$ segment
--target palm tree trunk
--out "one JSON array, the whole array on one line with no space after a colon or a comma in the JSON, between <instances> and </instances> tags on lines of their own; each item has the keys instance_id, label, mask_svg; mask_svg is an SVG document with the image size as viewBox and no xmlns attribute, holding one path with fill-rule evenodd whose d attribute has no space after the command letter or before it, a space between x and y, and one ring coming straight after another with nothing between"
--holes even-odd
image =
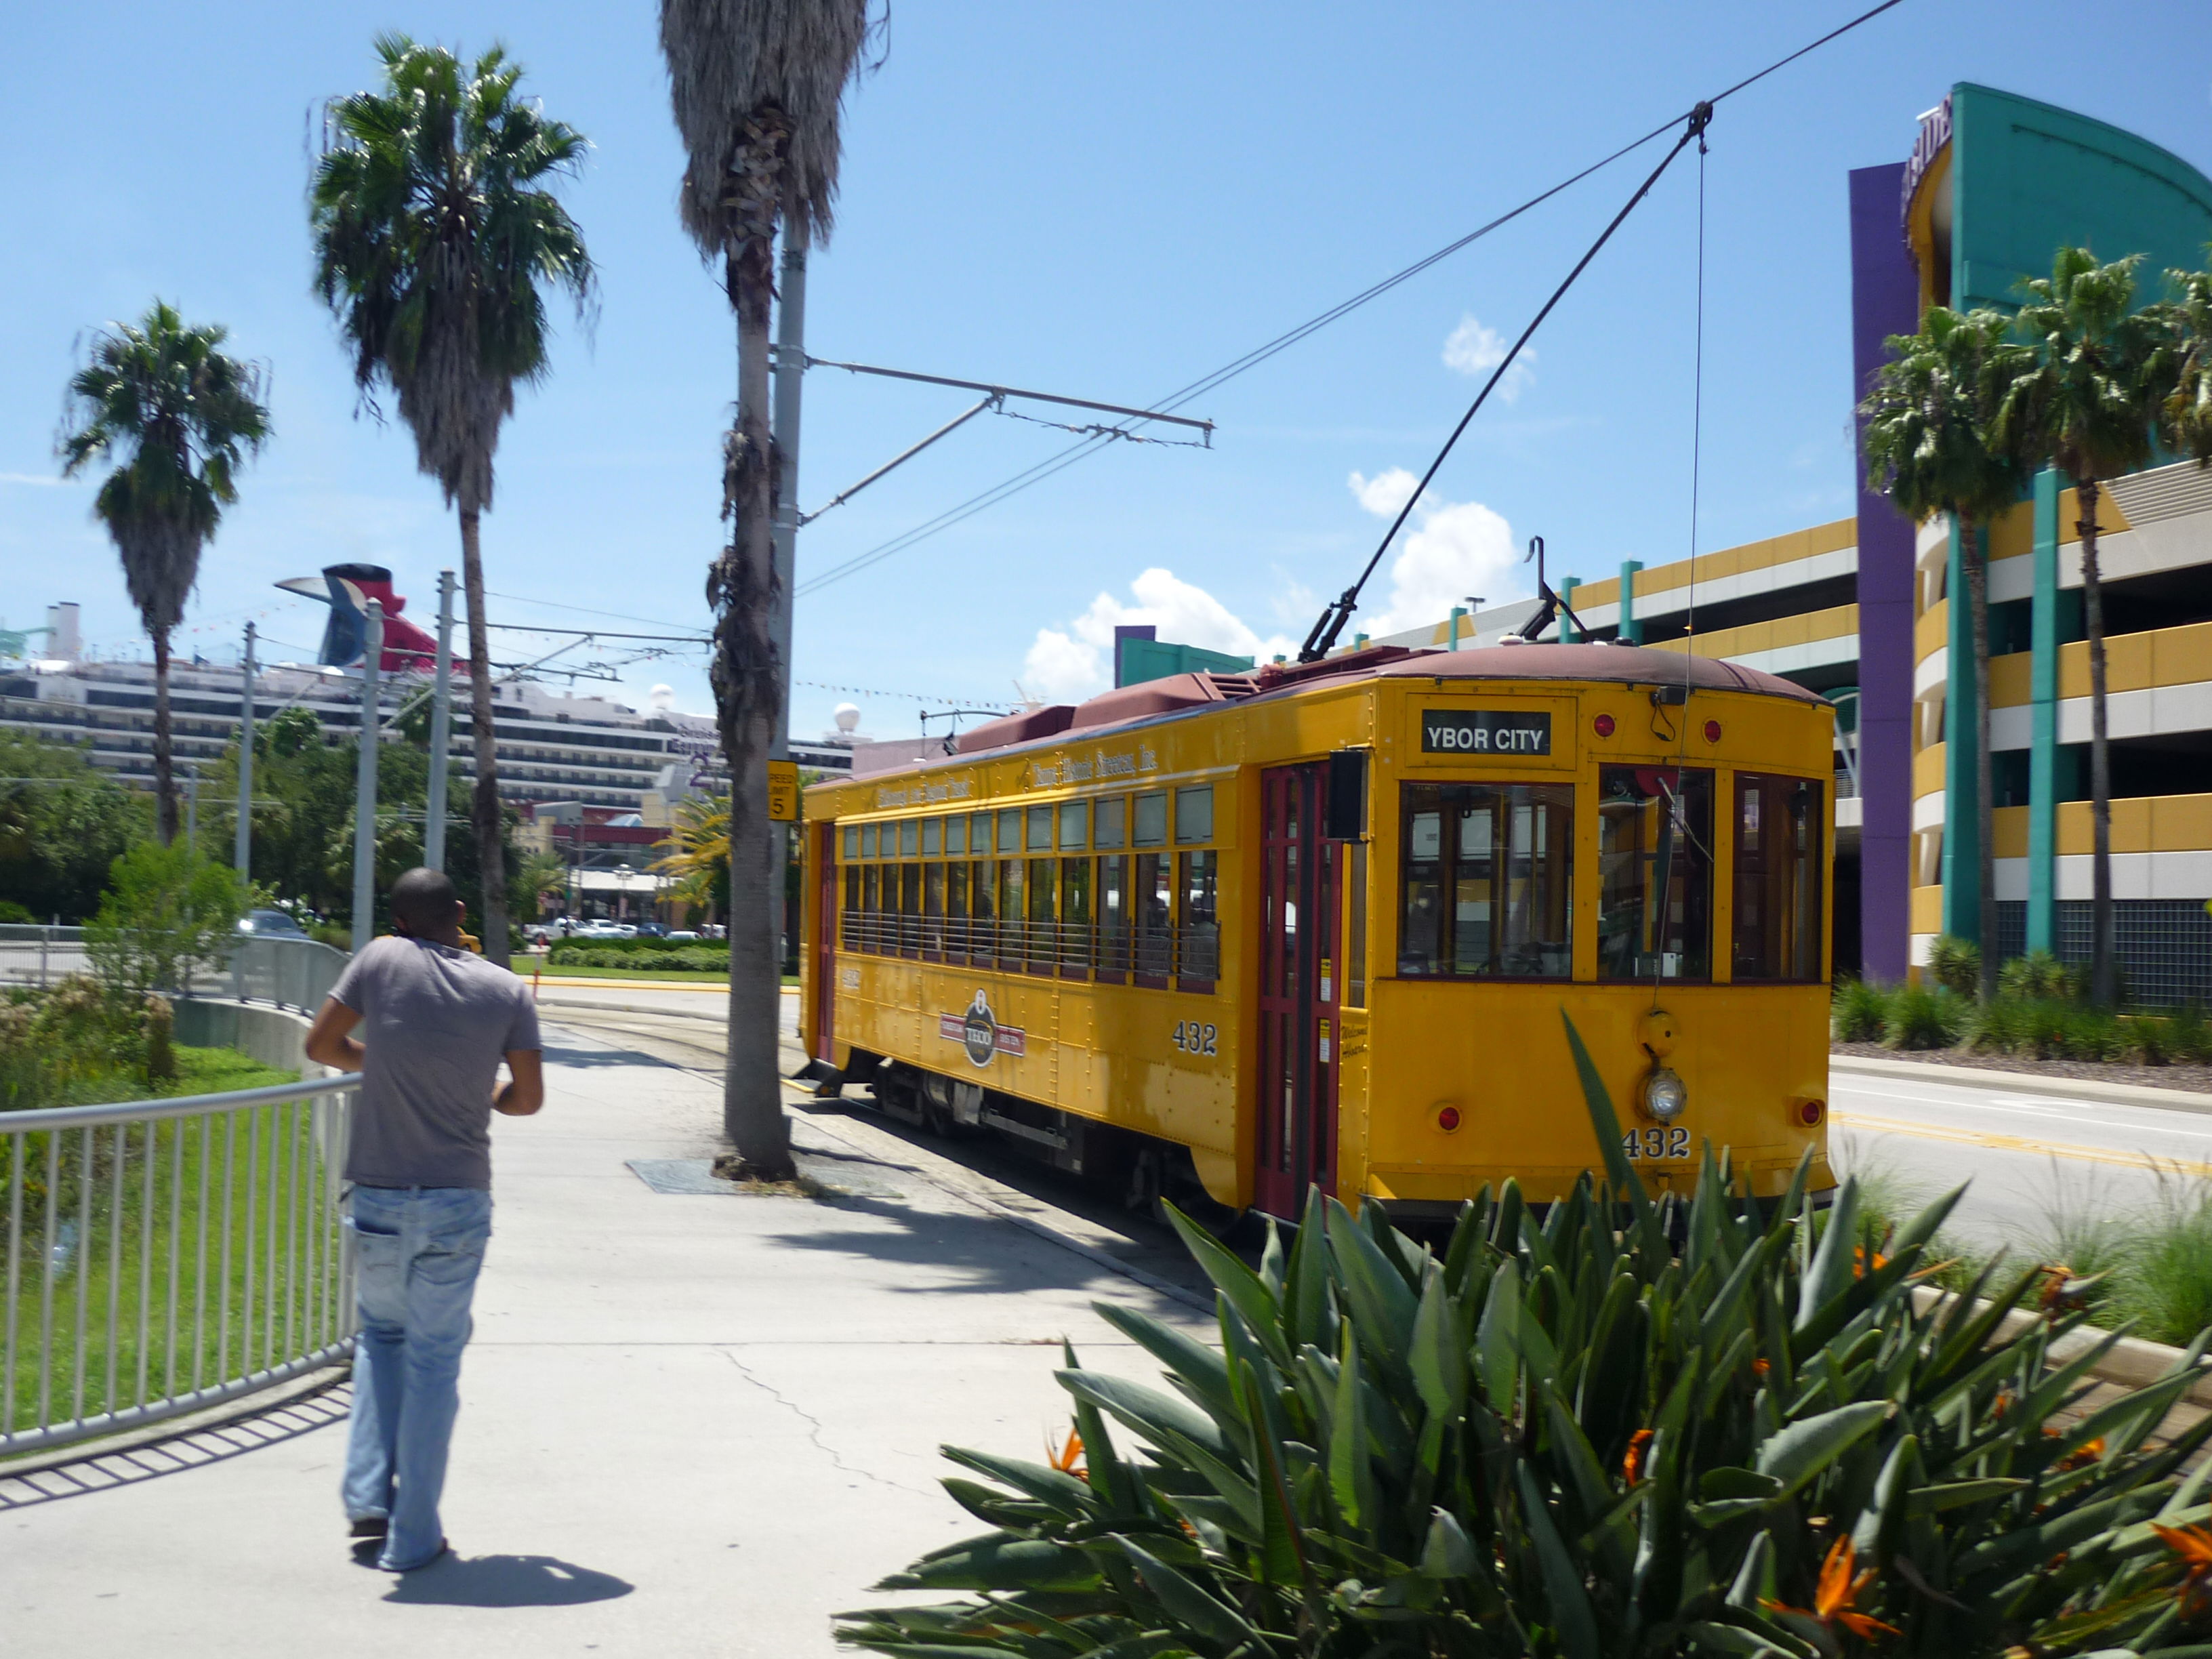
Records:
<instances>
[{"instance_id":1,"label":"palm tree trunk","mask_svg":"<svg viewBox=\"0 0 2212 1659\"><path fill-rule=\"evenodd\" d=\"M169 690L170 643L167 629L151 629L155 672L153 742L153 769L157 805L157 835L163 847L172 844L179 830L179 813L173 774L172 721Z\"/></svg>"},{"instance_id":2,"label":"palm tree trunk","mask_svg":"<svg viewBox=\"0 0 2212 1659\"><path fill-rule=\"evenodd\" d=\"M1960 523L1961 549L1968 584L1973 659L1971 673L1976 714L1977 749L1976 769L1978 811L1976 836L1978 885L1978 939L1980 952L1979 1000L1985 1005L1996 995L2000 963L1996 933L1996 902L1994 889L1994 768L1990 745L1990 655L1986 550L1981 542L1979 527L1963 519Z\"/></svg>"},{"instance_id":3,"label":"palm tree trunk","mask_svg":"<svg viewBox=\"0 0 2212 1659\"><path fill-rule=\"evenodd\" d=\"M783 1179L792 1172L788 1126L782 1107L779 1058L781 963L774 927L774 891L781 874L772 858L766 769L778 715L781 680L771 627L775 599L772 526L775 473L769 417L769 357L774 219L763 234L757 216L730 238L727 282L738 319L738 409L726 471L726 507L732 521L731 539L709 586L719 610L714 672L724 751L731 777L729 939L731 970L724 1126L746 1173L765 1179Z\"/></svg>"},{"instance_id":4,"label":"palm tree trunk","mask_svg":"<svg viewBox=\"0 0 2212 1659\"><path fill-rule=\"evenodd\" d=\"M2106 659L2097 534L2098 480L2084 475L2076 479L2080 514L2077 528L2082 550L2085 623L2089 649L2091 691L2091 780L2093 827L2092 992L2095 1003L2104 1007L2116 1001L2114 916L2111 875L2111 787L2107 726Z\"/></svg>"},{"instance_id":5,"label":"palm tree trunk","mask_svg":"<svg viewBox=\"0 0 2212 1659\"><path fill-rule=\"evenodd\" d=\"M477 774L471 803L471 824L477 848L482 914L479 922L486 957L503 967L510 963L503 827L496 774L495 733L480 542L480 507L465 499L459 507L471 676L471 724Z\"/></svg>"}]
</instances>

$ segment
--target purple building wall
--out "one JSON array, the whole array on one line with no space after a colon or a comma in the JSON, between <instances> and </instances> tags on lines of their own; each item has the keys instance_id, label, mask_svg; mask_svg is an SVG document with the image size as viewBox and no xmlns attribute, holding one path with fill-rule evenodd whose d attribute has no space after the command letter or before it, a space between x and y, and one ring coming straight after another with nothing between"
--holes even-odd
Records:
<instances>
[{"instance_id":1,"label":"purple building wall","mask_svg":"<svg viewBox=\"0 0 2212 1659\"><path fill-rule=\"evenodd\" d=\"M1898 981L1908 970L1910 939L1914 528L1881 494L1869 491L1863 459L1858 464L1857 559L1860 783L1863 802L1861 904L1863 972L1870 978ZM1855 406L1886 358L1883 340L1917 328L1918 276L1903 234L1899 210L1904 163L1852 170L1850 178Z\"/></svg>"}]
</instances>

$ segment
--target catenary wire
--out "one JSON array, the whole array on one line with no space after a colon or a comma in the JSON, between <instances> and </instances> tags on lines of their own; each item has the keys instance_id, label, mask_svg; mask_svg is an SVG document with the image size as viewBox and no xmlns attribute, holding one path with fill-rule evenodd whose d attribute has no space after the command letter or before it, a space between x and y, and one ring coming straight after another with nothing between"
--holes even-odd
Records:
<instances>
[{"instance_id":1,"label":"catenary wire","mask_svg":"<svg viewBox=\"0 0 2212 1659\"><path fill-rule=\"evenodd\" d=\"M1155 403L1155 406L1169 412L1238 376L1388 292L1668 131L1689 117L1686 111L1462 237ZM805 597L908 549L1045 480L1103 447L1110 440L1093 435L1047 458L890 539L795 585L793 597ZM1899 5L1904 0L1883 0L1840 26L1730 86L1709 102L1717 104Z\"/></svg>"}]
</instances>

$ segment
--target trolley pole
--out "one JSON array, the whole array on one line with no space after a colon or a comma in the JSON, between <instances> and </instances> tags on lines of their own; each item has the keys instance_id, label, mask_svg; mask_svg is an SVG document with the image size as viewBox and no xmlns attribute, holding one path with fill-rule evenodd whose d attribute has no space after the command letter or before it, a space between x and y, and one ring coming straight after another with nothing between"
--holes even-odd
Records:
<instances>
[{"instance_id":1,"label":"trolley pole","mask_svg":"<svg viewBox=\"0 0 2212 1659\"><path fill-rule=\"evenodd\" d=\"M249 621L245 627L240 719L237 771L237 811L233 862L242 884L251 882L252 817L255 727L256 625Z\"/></svg>"},{"instance_id":2,"label":"trolley pole","mask_svg":"<svg viewBox=\"0 0 2212 1659\"><path fill-rule=\"evenodd\" d=\"M454 573L448 568L441 572L437 657L434 667L423 861L428 869L444 870L447 823L447 777L451 715L451 652L453 615Z\"/></svg>"},{"instance_id":3,"label":"trolley pole","mask_svg":"<svg viewBox=\"0 0 2212 1659\"><path fill-rule=\"evenodd\" d=\"M379 671L383 640L383 615L380 600L368 599L359 731L353 890L352 950L360 952L374 937L374 888L376 845L379 723Z\"/></svg>"},{"instance_id":4,"label":"trolley pole","mask_svg":"<svg viewBox=\"0 0 2212 1659\"><path fill-rule=\"evenodd\" d=\"M779 714L771 737L771 758L781 762L789 757L795 545L799 523L797 502L803 376L806 362L804 348L805 300L808 234L804 216L786 215L781 276L771 411L771 445L779 462L779 485L772 517L772 544L775 580L771 634L775 650L779 678ZM773 877L770 908L780 957L786 951L786 873L790 854L789 827L780 823L770 825Z\"/></svg>"}]
</instances>

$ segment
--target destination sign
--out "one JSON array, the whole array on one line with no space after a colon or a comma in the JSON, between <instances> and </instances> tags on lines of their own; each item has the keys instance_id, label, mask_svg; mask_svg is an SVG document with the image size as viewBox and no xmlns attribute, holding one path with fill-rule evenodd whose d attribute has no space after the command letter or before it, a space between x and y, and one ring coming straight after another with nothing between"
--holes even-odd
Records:
<instances>
[{"instance_id":1,"label":"destination sign","mask_svg":"<svg viewBox=\"0 0 2212 1659\"><path fill-rule=\"evenodd\" d=\"M1422 750L1426 753L1550 756L1552 714L1540 711L1453 710L1425 710L1422 716Z\"/></svg>"}]
</instances>

